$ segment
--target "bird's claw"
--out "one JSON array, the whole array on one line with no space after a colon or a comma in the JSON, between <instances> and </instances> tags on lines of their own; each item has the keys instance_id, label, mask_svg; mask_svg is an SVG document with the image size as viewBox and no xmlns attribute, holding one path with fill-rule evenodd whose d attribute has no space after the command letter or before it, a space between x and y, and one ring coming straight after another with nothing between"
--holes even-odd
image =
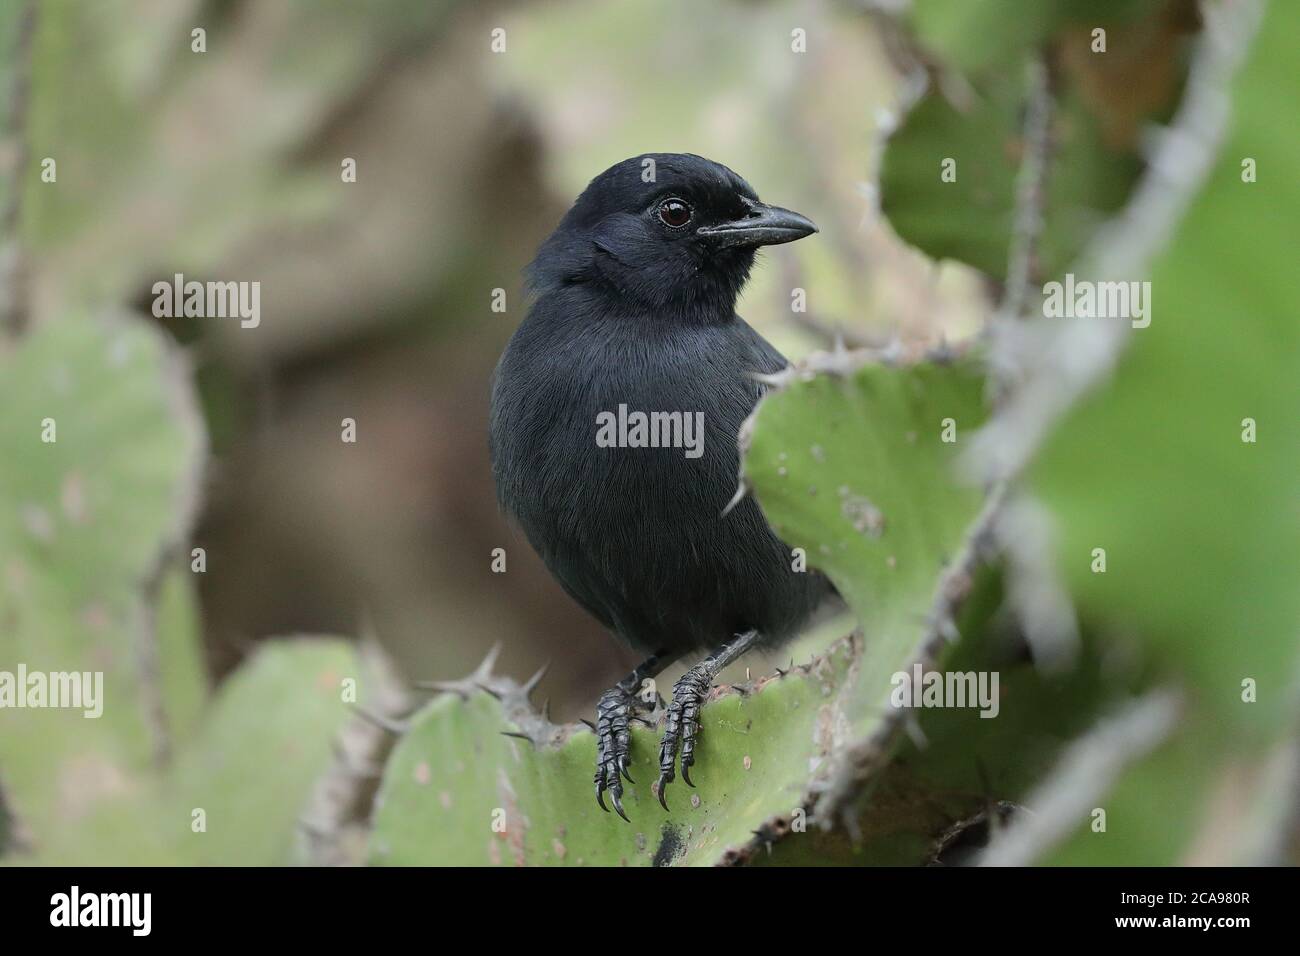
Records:
<instances>
[{"instance_id":1,"label":"bird's claw","mask_svg":"<svg viewBox=\"0 0 1300 956\"><path fill-rule=\"evenodd\" d=\"M672 779L671 772L667 773L661 773L656 785L656 790L659 801L664 810L670 812L666 800L666 785Z\"/></svg>"},{"instance_id":2,"label":"bird's claw","mask_svg":"<svg viewBox=\"0 0 1300 956\"><path fill-rule=\"evenodd\" d=\"M704 663L687 671L674 687L673 698L667 709L660 754L660 775L658 783L658 795L660 804L668 811L665 793L667 784L674 780L679 748L682 780L689 786L695 788L688 771L695 761L694 750L699 728L699 712L711 686L712 676Z\"/></svg>"},{"instance_id":3,"label":"bird's claw","mask_svg":"<svg viewBox=\"0 0 1300 956\"><path fill-rule=\"evenodd\" d=\"M611 797L615 810L624 821L630 823L630 821L621 803L621 799L619 793L611 791Z\"/></svg>"},{"instance_id":4,"label":"bird's claw","mask_svg":"<svg viewBox=\"0 0 1300 956\"><path fill-rule=\"evenodd\" d=\"M624 820L630 822L621 802L623 792L622 779L635 783L628 770L630 741L629 723L638 700L623 687L615 687L602 696L597 706L597 719L595 727L597 738L597 765L594 780L597 803L605 812L609 812L603 797L608 792L615 811Z\"/></svg>"},{"instance_id":5,"label":"bird's claw","mask_svg":"<svg viewBox=\"0 0 1300 956\"><path fill-rule=\"evenodd\" d=\"M618 815L625 821L630 823L630 819L627 816L621 802L621 788L617 790L611 788L609 791L614 808ZM596 796L598 804L603 811L609 813L609 808L605 805L603 797L606 789L603 779L596 783Z\"/></svg>"},{"instance_id":6,"label":"bird's claw","mask_svg":"<svg viewBox=\"0 0 1300 956\"><path fill-rule=\"evenodd\" d=\"M699 728L699 714L717 671L715 659L710 658L687 671L675 685L671 703L666 707L660 753L660 773L654 788L658 800L665 811L669 810L666 798L667 785L675 779L679 760L682 779L689 787L696 787L690 776ZM634 682L630 679L603 694L597 706L597 718L594 728L597 738L597 765L594 779L596 800L602 811L609 812L605 799L607 793L614 810L624 820L630 822L622 806L623 780L635 784L629 770L630 722L637 717L636 711L648 709L630 689Z\"/></svg>"}]
</instances>

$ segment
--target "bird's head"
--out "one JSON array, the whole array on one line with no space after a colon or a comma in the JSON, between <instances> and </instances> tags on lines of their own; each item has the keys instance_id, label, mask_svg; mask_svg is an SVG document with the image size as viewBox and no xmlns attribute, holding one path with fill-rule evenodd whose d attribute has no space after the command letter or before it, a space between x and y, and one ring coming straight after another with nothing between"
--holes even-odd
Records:
<instances>
[{"instance_id":1,"label":"bird's head","mask_svg":"<svg viewBox=\"0 0 1300 956\"><path fill-rule=\"evenodd\" d=\"M652 314L679 315L699 321L729 318L760 246L789 242L817 232L817 227L803 215L761 202L747 182L725 166L692 154L646 154L619 163L594 178L541 248L529 271L533 285L541 293L577 282Z\"/></svg>"}]
</instances>

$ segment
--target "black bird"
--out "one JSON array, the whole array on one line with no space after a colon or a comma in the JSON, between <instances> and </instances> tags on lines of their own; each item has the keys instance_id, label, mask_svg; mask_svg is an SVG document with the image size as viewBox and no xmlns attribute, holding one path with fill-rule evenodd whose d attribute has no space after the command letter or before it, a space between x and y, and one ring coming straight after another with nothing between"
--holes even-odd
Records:
<instances>
[{"instance_id":1,"label":"black bird","mask_svg":"<svg viewBox=\"0 0 1300 956\"><path fill-rule=\"evenodd\" d=\"M650 154L623 161L594 178L540 249L528 272L534 303L497 364L492 390L490 442L497 497L568 593L615 634L651 656L598 702L596 796L603 810L606 790L623 819L621 774L628 779L629 719L646 704L636 695L643 682L689 652L710 652L677 682L665 720L657 795L663 806L680 744L682 777L689 784L700 707L719 671L752 647L772 647L793 636L833 589L820 574L795 572L791 550L778 539L751 498L727 510L738 483L737 432L763 392L752 373L773 373L787 366L784 357L734 311L759 247L796 240L818 231L805 216L762 203L746 181L721 164L691 154ZM678 413L683 428L703 420L703 453L672 447L601 447L596 436L622 406L631 412Z\"/></svg>"}]
</instances>

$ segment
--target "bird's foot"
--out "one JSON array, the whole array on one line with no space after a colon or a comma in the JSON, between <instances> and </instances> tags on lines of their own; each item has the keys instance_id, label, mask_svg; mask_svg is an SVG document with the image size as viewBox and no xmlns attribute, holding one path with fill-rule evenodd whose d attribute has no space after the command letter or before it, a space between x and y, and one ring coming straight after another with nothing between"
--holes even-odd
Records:
<instances>
[{"instance_id":1,"label":"bird's foot","mask_svg":"<svg viewBox=\"0 0 1300 956\"><path fill-rule=\"evenodd\" d=\"M660 752L660 774L656 787L659 801L666 811L666 787L675 777L675 767L679 746L682 778L689 786L695 787L688 773L695 761L694 750L699 727L700 711L715 679L721 671L755 645L759 639L758 631L751 630L735 636L720 646L704 660L692 667L677 681L665 720Z\"/></svg>"},{"instance_id":2,"label":"bird's foot","mask_svg":"<svg viewBox=\"0 0 1300 956\"><path fill-rule=\"evenodd\" d=\"M706 660L688 670L676 683L665 720L660 752L660 774L656 788L659 801L666 811L666 785L675 779L675 766L680 745L680 762L682 779L690 786L695 787L688 772L695 761L694 755L695 743L699 728L700 710L711 688L716 672L712 660Z\"/></svg>"},{"instance_id":3,"label":"bird's foot","mask_svg":"<svg viewBox=\"0 0 1300 956\"><path fill-rule=\"evenodd\" d=\"M628 820L621 799L623 792L622 777L630 783L634 782L628 771L630 742L630 722L639 711L647 707L631 690L621 684L606 692L600 699L597 706L596 734L597 738L597 765L594 780L597 803L608 813L604 798L607 791L615 810L624 820Z\"/></svg>"}]
</instances>

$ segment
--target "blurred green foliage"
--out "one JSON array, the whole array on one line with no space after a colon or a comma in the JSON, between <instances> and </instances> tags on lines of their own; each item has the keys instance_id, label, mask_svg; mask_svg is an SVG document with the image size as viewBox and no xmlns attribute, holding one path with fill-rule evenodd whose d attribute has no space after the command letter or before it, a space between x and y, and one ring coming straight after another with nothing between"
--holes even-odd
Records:
<instances>
[{"instance_id":1,"label":"blurred green foliage","mask_svg":"<svg viewBox=\"0 0 1300 956\"><path fill-rule=\"evenodd\" d=\"M147 765L156 744L157 728L150 729L150 703L140 692L141 648L139 632L152 626L142 583L159 573L163 552L176 545L193 513L202 453L202 429L181 368L159 334L123 317L67 315L32 332L14 353L0 356L0 458L23 466L0 469L0 665L9 670L22 661L35 671L103 671L104 716L89 721L76 712L48 710L4 711L6 731L0 738L0 765L25 814L40 814L31 824L39 832L59 822L59 768L78 756L106 767ZM169 656L154 663L166 673L182 713L191 713L198 651L191 632L164 646Z\"/></svg>"},{"instance_id":2,"label":"blurred green foliage","mask_svg":"<svg viewBox=\"0 0 1300 956\"><path fill-rule=\"evenodd\" d=\"M1169 863L1184 858L1199 827L1215 826L1236 836L1218 836L1231 862L1246 862L1259 841L1242 836L1259 813L1286 816L1268 792L1264 769L1274 748L1292 746L1300 709L1300 587L1300 514L1296 507L1296 476L1300 474L1300 427L1294 382L1300 363L1300 283L1291 264L1293 222L1287 211L1300 208L1300 184L1281 172L1300 155L1300 129L1276 119L1295 77L1287 39L1300 29L1300 11L1292 4L1271 4L1251 56L1232 85L1233 117L1212 169L1168 244L1150 264L1155 311L1150 327L1137 331L1109 386L1089 398L1057 428L1031 473L1031 485L1058 517L1060 564L1081 614L1099 635L1139 653L1162 673L1187 684L1191 703L1178 739L1121 782L1114 797L1118 839L1104 849L1080 835L1058 857L1065 862ZM1091 573L1093 547L1106 549L1107 572ZM1235 780L1239 788L1211 811L1206 802ZM1258 182L1244 182L1243 162L1250 158L1260 169ZM1179 827L1169 825L1177 807L1182 810Z\"/></svg>"},{"instance_id":3,"label":"blurred green foliage","mask_svg":"<svg viewBox=\"0 0 1300 956\"><path fill-rule=\"evenodd\" d=\"M922 1L914 6L909 17L922 52L937 59L932 81L889 139L881 167L882 208L899 235L935 259L955 258L1001 280L1007 273L1016 201L1016 177L1025 153L1026 74L1032 62L1046 62L1051 98L1048 135L1050 161L1036 266L1040 281L1062 272L1106 220L1121 208L1143 169L1141 133L1146 124L1167 120L1179 98L1187 56L1187 36L1195 22L1194 4L1180 0L1121 0L1097 4ZM1105 53L1092 53L1095 29L1105 30ZM939 177L942 164L951 162L949 179Z\"/></svg>"},{"instance_id":4,"label":"blurred green foliage","mask_svg":"<svg viewBox=\"0 0 1300 956\"><path fill-rule=\"evenodd\" d=\"M346 642L302 642L264 649L207 703L187 560L175 549L194 512L203 453L203 431L184 367L160 334L130 317L74 314L41 325L0 361L0 459L24 464L0 472L0 669L103 674L100 717L83 717L83 709L5 708L0 754L5 801L21 826L22 850L6 859L42 863L289 863L296 822L306 796L330 760L330 743L347 714L341 696L342 679L356 676L355 658ZM193 831L194 810L203 810L204 830Z\"/></svg>"},{"instance_id":5,"label":"blurred green foliage","mask_svg":"<svg viewBox=\"0 0 1300 956\"><path fill-rule=\"evenodd\" d=\"M22 136L30 168L19 179L0 161L0 209L22 188L23 216L0 253L23 247L30 261L30 329L0 340L0 669L104 672L105 715L46 709L5 710L0 738L0 849L6 863L282 863L298 860L294 832L348 716L343 689L360 667L343 640L276 641L253 653L211 696L189 552L211 433L224 457L228 536L270 529L270 561L312 552L327 519L353 534L313 597L326 604L341 581L369 576L384 597L406 593L414 632L454 665L472 649L467 633L498 605L459 579L416 604L434 573L402 536L437 539L455 565L495 544L488 495L461 496L467 449L483 445L475 413L503 325L479 329L486 288L518 289L517 270L565 198L611 162L647 150L693 149L734 165L769 197L822 221L824 241L774 253L743 306L785 346L807 344L787 290L807 286L818 322L934 344L941 329L969 329L986 307L973 273L1002 280L1013 241L1030 63L1044 63L1052 106L1035 284L1077 265L1148 174L1149 129L1178 115L1200 23L1191 2L916 0L900 24L926 85L882 147L879 196L890 227L946 272L864 223L873 121L893 89L865 17L808 7L808 58L791 51L791 6L724 5L688 32L691 5L521 6L502 11L512 55L490 58L482 15L459 3L146 4L157 17L141 30L132 3L41 3L25 128L9 113L17 57L0 68L1 161ZM1300 517L1295 506L1299 284L1289 263L1300 133L1287 121L1300 8L1276 1L1230 94L1231 126L1211 171L1148 264L1132 263L1154 290L1152 326L1132 332L1118 366L1062 418L1010 494L1034 497L1048 516L1063 595L1077 611L1080 639L1071 669L1039 668L1013 614L1024 564L987 565L989 499L955 469L956 451L1015 402L1020 381L988 380L1004 343L939 363L838 352L808 361L766 397L749 426L743 477L784 539L834 580L862 625L853 637L821 632L796 646L802 667L716 694L703 713L697 788L673 787L666 817L652 798L656 732L635 728L629 827L594 805L592 735L538 716L507 679L490 679L499 700L466 684L419 709L384 770L368 851L373 864L951 863L1014 802L1050 825L1028 858L1057 864L1275 861L1294 805ZM152 280L175 271L262 278L275 320L258 339L217 327L167 326L189 353L135 313ZM1069 767L1134 695L1174 690L1180 723L1151 748L1115 755L1114 782L1099 774L1065 806L1049 798ZM998 718L956 708L901 715L888 704L893 675L914 661L1002 675ZM367 397L367 454L339 463L335 421ZM313 602L227 566L222 580L285 612ZM22 7L0 6L0 46L13 47ZM257 431L284 386L292 397L276 431ZM210 52L197 59L187 49L196 17L205 19ZM48 155L60 164L57 189L32 172ZM352 155L363 173L341 188L338 157ZM415 417L432 378L440 404L428 419ZM1052 340L1052 320L1034 320L1021 338ZM1090 53L1095 27L1107 30L1108 54ZM628 19L655 17L656 30L628 31ZM1242 159L1258 163L1259 182L1242 181ZM365 467L391 470L378 494Z\"/></svg>"}]
</instances>

